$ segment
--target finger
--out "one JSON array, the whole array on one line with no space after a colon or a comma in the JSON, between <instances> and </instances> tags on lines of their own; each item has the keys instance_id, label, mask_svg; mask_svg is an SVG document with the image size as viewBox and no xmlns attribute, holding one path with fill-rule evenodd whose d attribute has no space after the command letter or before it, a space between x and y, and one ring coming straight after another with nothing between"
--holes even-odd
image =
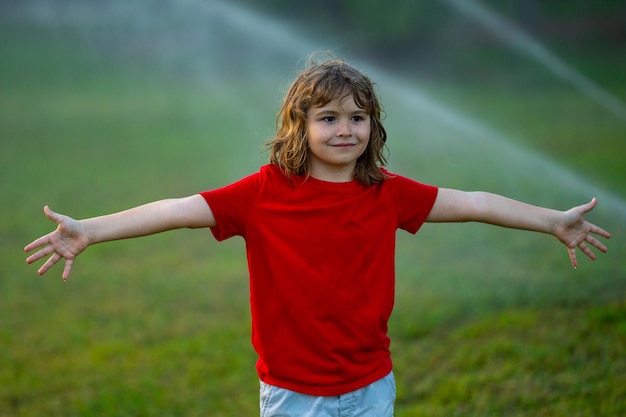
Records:
<instances>
[{"instance_id":1,"label":"finger","mask_svg":"<svg viewBox=\"0 0 626 417\"><path fill-rule=\"evenodd\" d=\"M59 218L59 214L50 209L48 205L47 205L45 206L44 207L44 213L48 219L58 223Z\"/></svg>"},{"instance_id":2,"label":"finger","mask_svg":"<svg viewBox=\"0 0 626 417\"><path fill-rule=\"evenodd\" d=\"M54 249L50 246L46 246L48 247L43 248L27 258L26 261L29 265L30 264L52 253Z\"/></svg>"},{"instance_id":3,"label":"finger","mask_svg":"<svg viewBox=\"0 0 626 417\"><path fill-rule=\"evenodd\" d=\"M592 260L596 260L596 256L587 245L583 242L581 242L578 246L579 249Z\"/></svg>"},{"instance_id":4,"label":"finger","mask_svg":"<svg viewBox=\"0 0 626 417\"><path fill-rule=\"evenodd\" d=\"M568 252L571 263L573 267L574 268L576 269L577 268L577 264L576 249L574 248L569 248L568 246Z\"/></svg>"},{"instance_id":5,"label":"finger","mask_svg":"<svg viewBox=\"0 0 626 417\"><path fill-rule=\"evenodd\" d=\"M605 238L610 239L611 235L610 233L595 225L591 224L590 232L596 234Z\"/></svg>"},{"instance_id":6,"label":"finger","mask_svg":"<svg viewBox=\"0 0 626 417\"><path fill-rule=\"evenodd\" d=\"M52 221L60 225L66 218L67 220L67 216L58 213L49 208L50 207L46 205L44 208L44 212L47 218Z\"/></svg>"},{"instance_id":7,"label":"finger","mask_svg":"<svg viewBox=\"0 0 626 417\"><path fill-rule=\"evenodd\" d=\"M28 252L34 249L47 244L50 242L50 235L48 234L37 239L32 242L24 247L24 251Z\"/></svg>"},{"instance_id":8,"label":"finger","mask_svg":"<svg viewBox=\"0 0 626 417\"><path fill-rule=\"evenodd\" d=\"M50 234L40 237L24 247L24 250L27 252L39 247L50 243ZM54 221L58 224L60 220L60 216L54 212L46 205L44 208L44 212L47 218Z\"/></svg>"},{"instance_id":9,"label":"finger","mask_svg":"<svg viewBox=\"0 0 626 417\"><path fill-rule=\"evenodd\" d=\"M603 252L607 252L608 250L608 248L593 236L590 235L586 237L586 241L595 247Z\"/></svg>"},{"instance_id":10,"label":"finger","mask_svg":"<svg viewBox=\"0 0 626 417\"><path fill-rule=\"evenodd\" d=\"M583 214L587 213L593 209L597 204L597 200L594 196L591 201L585 204L580 206L581 209Z\"/></svg>"},{"instance_id":11,"label":"finger","mask_svg":"<svg viewBox=\"0 0 626 417\"><path fill-rule=\"evenodd\" d=\"M38 275L42 275L45 273L53 266L62 258L59 254L55 253L54 253L38 271Z\"/></svg>"},{"instance_id":12,"label":"finger","mask_svg":"<svg viewBox=\"0 0 626 417\"><path fill-rule=\"evenodd\" d=\"M66 260L62 277L64 281L67 281L70 275L73 264L73 260L69 259L66 259Z\"/></svg>"}]
</instances>

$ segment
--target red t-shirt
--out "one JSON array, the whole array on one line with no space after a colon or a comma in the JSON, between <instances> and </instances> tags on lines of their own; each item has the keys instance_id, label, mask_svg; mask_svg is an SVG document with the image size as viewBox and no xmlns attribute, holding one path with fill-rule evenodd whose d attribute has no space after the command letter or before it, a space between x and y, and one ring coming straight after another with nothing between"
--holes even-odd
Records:
<instances>
[{"instance_id":1,"label":"red t-shirt","mask_svg":"<svg viewBox=\"0 0 626 417\"><path fill-rule=\"evenodd\" d=\"M363 387L387 375L392 369L387 325L394 303L394 273L395 234L398 227L415 234L431 211L438 189L396 175L368 188L355 181L340 183L325 182L314 178L289 180L276 165L268 164L256 173L226 187L201 193L211 208L218 225L211 230L218 242L239 234L245 239L251 290L252 343L259 356L257 368L260 379L266 383L311 395L327 396L343 394Z\"/></svg>"}]
</instances>

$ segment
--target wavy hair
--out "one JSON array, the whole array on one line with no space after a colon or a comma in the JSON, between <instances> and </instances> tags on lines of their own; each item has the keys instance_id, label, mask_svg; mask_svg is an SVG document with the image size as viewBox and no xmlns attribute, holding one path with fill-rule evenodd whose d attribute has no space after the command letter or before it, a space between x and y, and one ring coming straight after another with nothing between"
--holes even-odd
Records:
<instances>
[{"instance_id":1,"label":"wavy hair","mask_svg":"<svg viewBox=\"0 0 626 417\"><path fill-rule=\"evenodd\" d=\"M363 73L341 60L333 59L318 61L313 54L308 60L305 68L296 77L286 94L281 108L276 118L276 136L266 144L270 152L270 162L278 165L287 176L297 175L306 177L310 176L309 151L306 126L306 115L310 108L323 106L336 99L352 95L356 104L370 116L371 132L367 148L357 161L354 176L363 185L370 186L385 179L385 174L379 169L386 164L385 152L386 133L381 120L384 112L374 89L374 83Z\"/></svg>"}]
</instances>

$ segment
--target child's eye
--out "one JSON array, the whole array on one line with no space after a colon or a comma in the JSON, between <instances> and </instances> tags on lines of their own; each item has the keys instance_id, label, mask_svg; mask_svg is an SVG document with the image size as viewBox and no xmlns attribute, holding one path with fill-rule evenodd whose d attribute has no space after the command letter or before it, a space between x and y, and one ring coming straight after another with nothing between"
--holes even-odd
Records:
<instances>
[{"instance_id":1,"label":"child's eye","mask_svg":"<svg viewBox=\"0 0 626 417\"><path fill-rule=\"evenodd\" d=\"M321 119L326 122L331 122L335 121L335 117L333 116L326 116Z\"/></svg>"},{"instance_id":2,"label":"child's eye","mask_svg":"<svg viewBox=\"0 0 626 417\"><path fill-rule=\"evenodd\" d=\"M365 119L361 116L353 116L352 120L356 122L358 122L363 120Z\"/></svg>"}]
</instances>

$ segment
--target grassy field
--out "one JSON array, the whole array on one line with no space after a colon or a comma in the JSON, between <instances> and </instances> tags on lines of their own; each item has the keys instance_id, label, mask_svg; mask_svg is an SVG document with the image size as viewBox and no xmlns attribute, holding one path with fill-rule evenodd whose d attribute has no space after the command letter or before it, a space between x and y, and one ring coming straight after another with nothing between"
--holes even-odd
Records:
<instances>
[{"instance_id":1,"label":"grassy field","mask_svg":"<svg viewBox=\"0 0 626 417\"><path fill-rule=\"evenodd\" d=\"M282 85L266 85L254 79L218 78L201 87L180 76L120 66L111 54L95 52L72 32L32 25L6 24L0 36L0 193L0 346L0 416L249 416L258 414L258 384L254 368L256 358L249 342L248 286L243 243L239 238L217 244L208 231L182 230L152 237L95 246L80 257L69 281L63 284L58 267L42 278L24 260L23 245L52 228L41 212L43 204L80 219L162 198L182 196L228 183L255 170L264 160L262 142L271 135ZM396 309L391 324L392 344L398 388L397 416L626 416L626 280L624 231L624 123L581 105L578 113L563 112L558 124L551 109L563 109L563 103L578 103L577 93L567 89L514 91L515 105L501 91L433 84L430 91L441 93L443 102L468 104L469 114L512 134L514 145L551 157L560 168L592 179L600 194L613 196L613 205L601 207L589 217L614 233L609 252L594 263L582 258L578 270L569 267L566 252L550 237L471 224L425 226L416 237L398 233ZM444 186L485 189L564 209L591 197L538 172L526 157L506 155L420 116L405 117L397 100L380 85L389 111L391 168L418 179ZM612 79L609 89L626 98L626 79ZM527 108L532 117L521 118L515 106Z\"/></svg>"}]
</instances>

